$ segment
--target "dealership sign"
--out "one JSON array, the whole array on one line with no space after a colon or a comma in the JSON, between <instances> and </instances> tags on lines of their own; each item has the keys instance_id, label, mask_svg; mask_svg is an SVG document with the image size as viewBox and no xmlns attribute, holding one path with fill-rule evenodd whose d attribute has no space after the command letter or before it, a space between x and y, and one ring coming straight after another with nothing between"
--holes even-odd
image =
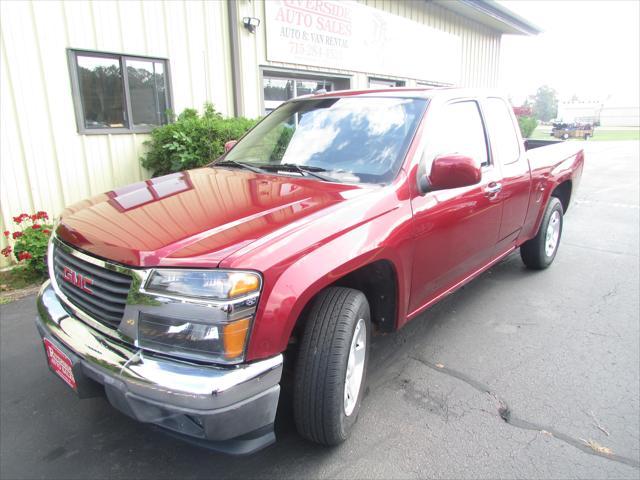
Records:
<instances>
[{"instance_id":1,"label":"dealership sign","mask_svg":"<svg viewBox=\"0 0 640 480\"><path fill-rule=\"evenodd\" d=\"M458 83L460 78L461 56L461 42L458 36L431 28L423 24L350 1L292 0L266 0L267 59L273 61L347 70L452 83Z\"/></svg>"}]
</instances>

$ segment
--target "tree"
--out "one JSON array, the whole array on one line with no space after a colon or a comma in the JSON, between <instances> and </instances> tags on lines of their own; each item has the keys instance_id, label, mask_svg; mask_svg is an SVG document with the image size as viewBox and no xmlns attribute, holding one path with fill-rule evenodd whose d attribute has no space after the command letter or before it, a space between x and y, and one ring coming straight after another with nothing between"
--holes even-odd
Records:
<instances>
[{"instance_id":1,"label":"tree","mask_svg":"<svg viewBox=\"0 0 640 480\"><path fill-rule=\"evenodd\" d=\"M538 123L535 117L531 116L518 116L517 118L518 122L521 132L523 138L529 138L537 127Z\"/></svg>"},{"instance_id":2,"label":"tree","mask_svg":"<svg viewBox=\"0 0 640 480\"><path fill-rule=\"evenodd\" d=\"M534 113L537 118L542 121L548 121L557 117L558 105L557 92L552 88L547 85L544 85L539 87L532 99Z\"/></svg>"}]
</instances>

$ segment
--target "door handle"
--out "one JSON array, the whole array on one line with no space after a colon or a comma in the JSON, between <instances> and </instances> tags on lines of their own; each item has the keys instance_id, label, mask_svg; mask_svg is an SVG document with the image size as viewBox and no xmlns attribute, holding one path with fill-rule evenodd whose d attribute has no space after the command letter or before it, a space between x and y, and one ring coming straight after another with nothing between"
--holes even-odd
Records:
<instances>
[{"instance_id":1,"label":"door handle","mask_svg":"<svg viewBox=\"0 0 640 480\"><path fill-rule=\"evenodd\" d=\"M489 198L495 198L497 195L502 189L502 184L498 182L490 182L485 189L485 195Z\"/></svg>"}]
</instances>

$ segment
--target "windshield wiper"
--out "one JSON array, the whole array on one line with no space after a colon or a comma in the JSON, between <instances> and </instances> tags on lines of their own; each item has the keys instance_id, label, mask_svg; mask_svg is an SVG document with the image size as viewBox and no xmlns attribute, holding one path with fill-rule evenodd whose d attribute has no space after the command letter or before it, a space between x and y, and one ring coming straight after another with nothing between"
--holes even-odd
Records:
<instances>
[{"instance_id":1,"label":"windshield wiper","mask_svg":"<svg viewBox=\"0 0 640 480\"><path fill-rule=\"evenodd\" d=\"M321 167L302 165L288 163L282 164L260 164L259 166L255 166L245 163L232 160L222 160L211 164L211 166L235 166L247 169L255 173L269 173L268 170L285 170L297 172L304 176L312 176L324 181L335 182L339 182L339 180L330 176L319 173L329 171Z\"/></svg>"},{"instance_id":2,"label":"windshield wiper","mask_svg":"<svg viewBox=\"0 0 640 480\"><path fill-rule=\"evenodd\" d=\"M217 165L226 166L235 166L249 170L255 173L268 173L261 168L252 166L246 163L239 162L232 160L222 160L211 164L211 166L219 166Z\"/></svg>"},{"instance_id":3,"label":"windshield wiper","mask_svg":"<svg viewBox=\"0 0 640 480\"><path fill-rule=\"evenodd\" d=\"M307 176L312 176L319 179L324 181L335 182L340 182L337 179L330 176L322 174L318 172L327 172L328 170L321 167L314 166L300 165L288 163L282 164L274 164L264 165L264 167L268 167L276 169L291 170Z\"/></svg>"}]
</instances>

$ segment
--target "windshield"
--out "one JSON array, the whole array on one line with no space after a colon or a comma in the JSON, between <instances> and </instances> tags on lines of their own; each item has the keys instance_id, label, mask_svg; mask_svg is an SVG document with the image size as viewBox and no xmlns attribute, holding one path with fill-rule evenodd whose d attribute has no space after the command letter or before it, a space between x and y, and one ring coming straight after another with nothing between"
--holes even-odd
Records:
<instances>
[{"instance_id":1,"label":"windshield","mask_svg":"<svg viewBox=\"0 0 640 480\"><path fill-rule=\"evenodd\" d=\"M230 162L239 162L281 173L302 175L304 170L321 173L325 179L345 182L388 183L395 177L426 105L426 100L405 98L351 98L347 97L303 100L285 104L269 115L242 139L222 160ZM283 165L282 171L278 170L278 165Z\"/></svg>"}]
</instances>

